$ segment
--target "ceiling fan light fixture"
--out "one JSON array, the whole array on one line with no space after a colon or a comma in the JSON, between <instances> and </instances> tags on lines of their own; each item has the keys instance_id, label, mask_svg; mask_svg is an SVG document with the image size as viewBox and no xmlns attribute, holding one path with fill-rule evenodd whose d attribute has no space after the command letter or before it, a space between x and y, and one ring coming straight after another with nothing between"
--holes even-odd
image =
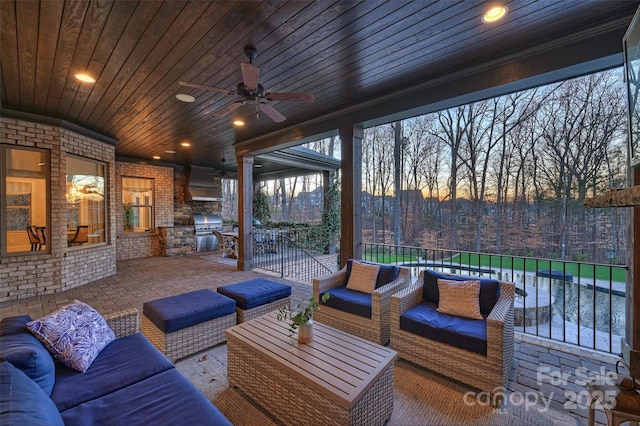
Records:
<instances>
[{"instance_id":1,"label":"ceiling fan light fixture","mask_svg":"<svg viewBox=\"0 0 640 426\"><path fill-rule=\"evenodd\" d=\"M177 100L187 103L191 103L195 101L195 99L193 96L186 94L181 94L183 93L175 95Z\"/></svg>"},{"instance_id":2,"label":"ceiling fan light fixture","mask_svg":"<svg viewBox=\"0 0 640 426\"><path fill-rule=\"evenodd\" d=\"M75 74L75 78L80 81L82 82L89 83L94 83L96 82L95 78L94 78L87 74L81 73L77 73L79 74Z\"/></svg>"},{"instance_id":3,"label":"ceiling fan light fixture","mask_svg":"<svg viewBox=\"0 0 640 426\"><path fill-rule=\"evenodd\" d=\"M245 123L244 121L239 119L235 119L233 122L234 125L238 127L241 127L245 125Z\"/></svg>"},{"instance_id":4,"label":"ceiling fan light fixture","mask_svg":"<svg viewBox=\"0 0 640 426\"><path fill-rule=\"evenodd\" d=\"M483 23L492 23L497 21L503 18L507 13L509 9L505 6L499 5L491 8L483 15L482 20Z\"/></svg>"}]
</instances>

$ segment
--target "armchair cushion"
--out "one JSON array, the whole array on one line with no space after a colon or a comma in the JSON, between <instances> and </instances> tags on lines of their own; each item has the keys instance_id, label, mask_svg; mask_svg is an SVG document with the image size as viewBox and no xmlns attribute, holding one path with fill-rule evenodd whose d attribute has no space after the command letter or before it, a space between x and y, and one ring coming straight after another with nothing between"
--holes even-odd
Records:
<instances>
[{"instance_id":1,"label":"armchair cushion","mask_svg":"<svg viewBox=\"0 0 640 426\"><path fill-rule=\"evenodd\" d=\"M428 269L424 271L424 292L423 299L437 305L439 302L439 293L437 280L442 279L458 281L480 280L480 286L479 299L480 301L480 311L482 315L486 316L490 314L500 295L500 285L498 280L477 278L477 277L460 276L436 272Z\"/></svg>"},{"instance_id":2,"label":"armchair cushion","mask_svg":"<svg viewBox=\"0 0 640 426\"><path fill-rule=\"evenodd\" d=\"M487 325L485 319L477 320L437 312L437 305L431 302L423 301L400 316L400 329L423 337L483 355L487 356Z\"/></svg>"},{"instance_id":3,"label":"armchair cushion","mask_svg":"<svg viewBox=\"0 0 640 426\"><path fill-rule=\"evenodd\" d=\"M479 298L480 282L476 280L468 281L461 281L438 279L439 299L437 312L473 319L484 319L480 313Z\"/></svg>"},{"instance_id":4,"label":"armchair cushion","mask_svg":"<svg viewBox=\"0 0 640 426\"><path fill-rule=\"evenodd\" d=\"M351 290L354 290L366 293L370 293L374 290L377 277L380 269L379 265L364 264L356 261L352 263L351 273L349 274L346 287Z\"/></svg>"},{"instance_id":5,"label":"armchair cushion","mask_svg":"<svg viewBox=\"0 0 640 426\"><path fill-rule=\"evenodd\" d=\"M379 266L380 268L376 281L375 288L376 289L393 281L397 279L400 271L400 268L396 265L376 264L359 260L355 262L358 262L362 264L375 265ZM349 259L346 266L347 270L347 277L349 277L351 272L352 264L354 261L353 259Z\"/></svg>"},{"instance_id":6,"label":"armchair cushion","mask_svg":"<svg viewBox=\"0 0 640 426\"><path fill-rule=\"evenodd\" d=\"M371 318L371 294L348 289L346 286L340 286L329 290L330 298L320 306L320 311L325 304L326 306L363 317ZM323 292L319 295L322 296Z\"/></svg>"}]
</instances>

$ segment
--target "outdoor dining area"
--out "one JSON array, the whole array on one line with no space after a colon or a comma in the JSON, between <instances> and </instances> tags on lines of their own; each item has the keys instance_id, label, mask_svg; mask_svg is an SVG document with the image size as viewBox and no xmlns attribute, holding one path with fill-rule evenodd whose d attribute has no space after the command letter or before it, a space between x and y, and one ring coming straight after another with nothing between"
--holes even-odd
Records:
<instances>
[{"instance_id":1,"label":"outdoor dining area","mask_svg":"<svg viewBox=\"0 0 640 426\"><path fill-rule=\"evenodd\" d=\"M165 367L178 372L189 381L174 385L181 396L194 385L211 406L191 405L192 414L173 407L174 412L187 417L212 411L213 424L387 424L391 425L458 424L587 424L589 412L584 404L570 408L565 397L570 390L587 397L587 387L557 384L548 376L538 376L538 382L523 379L539 373L536 363L565 371L569 365L594 373L601 368L615 372L615 357L593 353L592 357L542 341L536 341L513 332L513 292L508 283L460 281L466 287L474 288L463 298L475 300L476 307L465 312L456 296L452 314L437 312L449 296L439 281L463 278L426 273L412 283L405 268L350 260L346 267L310 286L252 271L240 272L219 257L206 254L179 258L154 257L120 262L117 275L51 297L41 296L42 303L17 302L0 304L0 316L4 319L27 314L33 319L46 318L58 309L82 300L96 309L114 330L116 339L109 345L123 345L137 335L171 360ZM327 291L331 296L314 313L313 337L309 343L298 343L287 322L278 319L279 308L318 298ZM459 328L457 337L444 337L419 325L432 318L448 319ZM52 395L66 424L81 424L78 408L65 408L54 383ZM487 324L486 340L480 344L484 333L467 325L474 322ZM606 425L605 410L595 410L595 420ZM75 373L61 365L64 377L87 373ZM120 405L125 414L136 399ZM436 289L440 304L428 301ZM96 367L104 362L100 351L94 361ZM104 289L97 300L92 294L98 286ZM55 383L72 383L56 374ZM7 342L3 326L0 341ZM145 349L145 357L157 358ZM118 375L129 370L121 365ZM481 319L465 318L479 314Z\"/></svg>"}]
</instances>

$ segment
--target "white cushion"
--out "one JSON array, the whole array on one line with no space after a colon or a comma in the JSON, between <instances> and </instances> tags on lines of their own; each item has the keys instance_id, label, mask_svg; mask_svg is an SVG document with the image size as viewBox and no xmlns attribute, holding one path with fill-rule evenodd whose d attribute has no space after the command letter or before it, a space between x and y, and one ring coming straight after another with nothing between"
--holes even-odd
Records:
<instances>
[{"instance_id":1,"label":"white cushion","mask_svg":"<svg viewBox=\"0 0 640 426\"><path fill-rule=\"evenodd\" d=\"M351 271L346 288L366 293L370 293L374 290L378 274L380 269L380 265L373 265L363 264L356 261L352 261Z\"/></svg>"},{"instance_id":2,"label":"white cushion","mask_svg":"<svg viewBox=\"0 0 640 426\"><path fill-rule=\"evenodd\" d=\"M464 281L458 281L442 279L437 279L439 294L438 312L473 319L483 319L480 310L479 302L480 280Z\"/></svg>"},{"instance_id":3,"label":"white cushion","mask_svg":"<svg viewBox=\"0 0 640 426\"><path fill-rule=\"evenodd\" d=\"M37 320L28 322L25 326L44 344L54 357L76 371L85 372L98 355L102 349L115 339L115 335L101 315L90 306L75 299L74 302L61 308L56 311Z\"/></svg>"}]
</instances>

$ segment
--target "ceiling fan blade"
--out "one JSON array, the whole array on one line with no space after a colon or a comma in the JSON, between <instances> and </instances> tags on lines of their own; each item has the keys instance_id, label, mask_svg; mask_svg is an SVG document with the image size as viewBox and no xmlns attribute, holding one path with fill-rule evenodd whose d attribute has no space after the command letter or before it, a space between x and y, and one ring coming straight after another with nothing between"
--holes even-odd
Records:
<instances>
[{"instance_id":1,"label":"ceiling fan blade","mask_svg":"<svg viewBox=\"0 0 640 426\"><path fill-rule=\"evenodd\" d=\"M280 123L278 122L282 122L287 119L283 115L270 105L265 103L260 103L260 110L263 112L274 121Z\"/></svg>"},{"instance_id":2,"label":"ceiling fan blade","mask_svg":"<svg viewBox=\"0 0 640 426\"><path fill-rule=\"evenodd\" d=\"M214 112L214 116L223 116L228 114L245 104L245 101L236 101Z\"/></svg>"},{"instance_id":3,"label":"ceiling fan blade","mask_svg":"<svg viewBox=\"0 0 640 426\"><path fill-rule=\"evenodd\" d=\"M235 93L236 92L225 89L217 88L215 87L202 85L188 82L180 81L179 80L178 84L186 87L198 88L199 89L221 93L231 95L235 95Z\"/></svg>"},{"instance_id":4,"label":"ceiling fan blade","mask_svg":"<svg viewBox=\"0 0 640 426\"><path fill-rule=\"evenodd\" d=\"M241 69L243 78L243 82L246 87L251 90L254 91L258 89L259 73L259 69L251 64L245 63L241 63Z\"/></svg>"},{"instance_id":5,"label":"ceiling fan blade","mask_svg":"<svg viewBox=\"0 0 640 426\"><path fill-rule=\"evenodd\" d=\"M306 102L313 102L315 97L311 94L303 93L268 93L264 96L269 100L280 101Z\"/></svg>"}]
</instances>

